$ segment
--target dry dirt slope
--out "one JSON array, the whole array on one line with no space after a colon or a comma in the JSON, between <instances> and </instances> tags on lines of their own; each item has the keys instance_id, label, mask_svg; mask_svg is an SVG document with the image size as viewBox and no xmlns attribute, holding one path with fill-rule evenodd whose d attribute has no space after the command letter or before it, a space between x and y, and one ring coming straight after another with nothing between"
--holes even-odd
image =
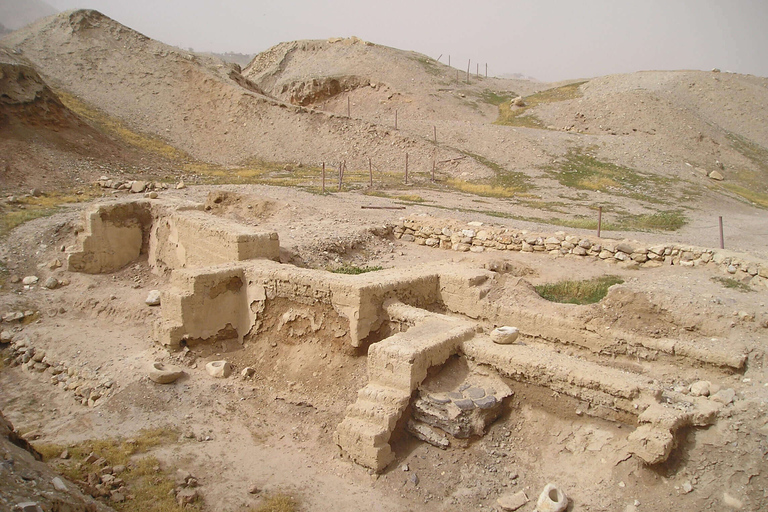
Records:
<instances>
[{"instance_id":1,"label":"dry dirt slope","mask_svg":"<svg viewBox=\"0 0 768 512\"><path fill-rule=\"evenodd\" d=\"M499 185L513 181L513 190L525 189L534 196L494 205L504 213L521 217L590 216L597 204L615 216L686 210L710 217L724 211L754 215L756 205L768 206L768 152L763 117L768 96L765 79L722 73L698 72L647 72L596 78L565 93L560 89L529 95L548 85L524 81L472 77L469 84L456 83L455 70L422 55L350 39L283 43L257 56L245 70L211 57L188 53L152 40L94 11L73 11L49 18L3 38L2 45L21 52L56 89L69 92L140 132L149 133L201 160L228 165L259 160L313 164L346 160L351 168L366 168L370 156L378 169L401 173L406 152L412 168L423 171L434 161L470 154L480 155L437 170L440 174ZM501 104L503 111L524 112L509 125L492 124L500 113L495 104L513 93L529 94L525 107L510 107L508 99ZM568 157L577 153L589 154L601 168L589 170L583 180L570 179L569 173L585 172ZM613 168L602 164L616 164L638 187L617 187ZM705 175L716 170L726 178L718 183ZM399 115L399 130L393 130L395 110ZM345 117L349 103L352 117Z\"/></svg>"},{"instance_id":2,"label":"dry dirt slope","mask_svg":"<svg viewBox=\"0 0 768 512\"><path fill-rule=\"evenodd\" d=\"M141 165L142 159L135 151L103 135L66 107L42 79L34 68L17 55L0 48L0 186L9 192L18 189L42 188L46 189L87 183L109 169L124 168ZM145 164L158 165L158 159L153 159Z\"/></svg>"},{"instance_id":3,"label":"dry dirt slope","mask_svg":"<svg viewBox=\"0 0 768 512\"><path fill-rule=\"evenodd\" d=\"M591 79L566 94L534 94L524 107L510 106L508 99L514 94L530 95L542 89L558 85L472 76L468 85L463 71L456 81L456 70L421 54L389 48L354 38L320 41L299 41L282 43L258 55L242 73L270 94L290 102L344 113L350 101L353 114L376 123L393 124L396 110L400 117L400 127L415 134L428 135L435 125L444 143L480 155L509 171L521 170L530 176L539 176L538 170L573 150L593 153L599 159L657 176L684 181L679 188L704 197L689 203L711 207L713 193L768 206L768 131L763 120L768 112L768 79L727 73L691 71L650 71ZM500 114L495 104L504 99L502 110L524 114L507 126L492 124ZM705 176L714 171L724 175L726 182L718 184ZM686 194L679 190L672 197L684 199ZM611 191L594 183L593 190Z\"/></svg>"},{"instance_id":4,"label":"dry dirt slope","mask_svg":"<svg viewBox=\"0 0 768 512\"><path fill-rule=\"evenodd\" d=\"M59 87L79 97L110 115L123 120L135 130L155 135L197 158L213 163L232 164L254 158L272 161L296 161L316 163L323 161L352 160L362 152L381 163L402 161L403 148L408 147L414 162L433 158L434 145L420 138L402 136L396 132L360 121L293 107L262 94L258 87L244 78L237 67L214 58L181 51L152 40L94 11L72 11L46 19L5 37L1 44L21 51L55 87ZM437 158L455 158L457 152L437 147Z\"/></svg>"},{"instance_id":5,"label":"dry dirt slope","mask_svg":"<svg viewBox=\"0 0 768 512\"><path fill-rule=\"evenodd\" d=\"M547 85L527 80L501 79L476 75L474 67L468 84L466 74L422 54L383 46L352 37L343 39L291 41L279 44L257 55L242 73L272 95L295 104L325 106L327 100L339 94L343 97L349 96L355 104L354 115L374 119L378 116L390 123L394 122L394 108L405 119L492 122L497 116L496 106L483 99L483 94L492 91L506 95L529 94Z\"/></svg>"}]
</instances>

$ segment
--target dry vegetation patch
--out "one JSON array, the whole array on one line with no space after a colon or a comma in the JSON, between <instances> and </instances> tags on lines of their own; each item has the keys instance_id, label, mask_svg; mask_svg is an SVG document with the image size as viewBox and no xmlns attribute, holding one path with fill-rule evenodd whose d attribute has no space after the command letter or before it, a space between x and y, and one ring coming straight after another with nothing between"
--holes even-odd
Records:
<instances>
[{"instance_id":1,"label":"dry vegetation patch","mask_svg":"<svg viewBox=\"0 0 768 512\"><path fill-rule=\"evenodd\" d=\"M146 453L154 448L176 443L179 437L179 432L173 428L142 429L135 437L127 439L120 438L89 440L67 446L59 444L36 444L35 448L42 454L45 461L66 478L78 484L85 493L90 494L94 492L93 482L110 467L110 475L118 466L122 469L114 476L124 481L125 493L125 501L115 501L107 495L95 495L119 511L174 512L182 510L199 510L198 504L193 504L183 508L176 502L173 492L175 485L172 475L172 469L163 469L157 458ZM89 457L103 459L103 464L97 465L88 461ZM68 458L62 459L60 455L66 451Z\"/></svg>"},{"instance_id":2,"label":"dry vegetation patch","mask_svg":"<svg viewBox=\"0 0 768 512\"><path fill-rule=\"evenodd\" d=\"M607 275L591 279L578 281L566 280L551 284L546 284L535 286L536 292L543 298L552 302L577 304L582 305L597 303L605 297L610 287L616 284L621 284L624 282L620 277L613 275Z\"/></svg>"},{"instance_id":3,"label":"dry vegetation patch","mask_svg":"<svg viewBox=\"0 0 768 512\"><path fill-rule=\"evenodd\" d=\"M524 98L525 105L520 107L514 107L508 102L503 102L499 104L499 116L495 123L500 125L526 127L531 128L545 128L544 123L537 117L529 112L532 109L539 105L578 98L582 96L579 87L587 81L581 81L538 92Z\"/></svg>"},{"instance_id":4,"label":"dry vegetation patch","mask_svg":"<svg viewBox=\"0 0 768 512\"><path fill-rule=\"evenodd\" d=\"M11 230L25 222L39 218L49 216L57 212L63 204L67 204L85 202L100 196L101 192L97 186L93 185L77 191L57 191L38 196L31 195L18 198L12 202L0 203L0 238L5 237Z\"/></svg>"}]
</instances>

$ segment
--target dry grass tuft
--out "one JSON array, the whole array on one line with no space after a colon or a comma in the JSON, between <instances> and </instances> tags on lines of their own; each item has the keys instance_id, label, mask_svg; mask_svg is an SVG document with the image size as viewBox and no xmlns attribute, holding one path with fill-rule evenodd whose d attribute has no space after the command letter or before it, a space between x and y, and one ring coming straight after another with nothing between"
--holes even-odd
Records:
<instances>
[{"instance_id":1,"label":"dry grass tuft","mask_svg":"<svg viewBox=\"0 0 768 512\"><path fill-rule=\"evenodd\" d=\"M121 503L108 503L119 512L141 511L146 512L180 512L184 510L199 510L198 503L184 509L177 504L171 491L176 487L170 469L162 470L160 463L154 456L148 455L137 457L156 447L176 443L179 435L178 431L172 428L143 429L135 437L128 439L121 438L97 440L89 440L70 446L54 444L35 444L34 446L52 466L64 476L74 482L86 480L88 473L97 469L83 461L91 453L104 458L109 466L124 465L127 469L119 476L125 481L128 492L133 498ZM60 462L58 458L65 448L70 452L70 460Z\"/></svg>"},{"instance_id":2,"label":"dry grass tuft","mask_svg":"<svg viewBox=\"0 0 768 512\"><path fill-rule=\"evenodd\" d=\"M614 275L608 275L588 280L576 281L565 280L552 284L547 284L536 286L535 289L540 296L548 301L560 303L568 303L582 305L597 303L605 297L609 289L612 285L624 283L622 279Z\"/></svg>"},{"instance_id":3,"label":"dry grass tuft","mask_svg":"<svg viewBox=\"0 0 768 512\"><path fill-rule=\"evenodd\" d=\"M101 191L96 185L85 188L79 193L69 191L49 193L38 197L33 196L20 198L16 203L6 204L0 204L0 238L5 237L11 230L25 222L39 218L49 216L59 211L61 205L81 202L85 202L101 195Z\"/></svg>"},{"instance_id":4,"label":"dry grass tuft","mask_svg":"<svg viewBox=\"0 0 768 512\"><path fill-rule=\"evenodd\" d=\"M541 129L545 127L543 123L535 116L528 111L539 105L544 104L564 101L581 97L581 93L578 87L587 82L577 82L571 84L539 92L524 98L525 106L521 107L512 107L509 102L504 102L499 105L499 116L495 123L500 125L515 126Z\"/></svg>"},{"instance_id":5,"label":"dry grass tuft","mask_svg":"<svg viewBox=\"0 0 768 512\"><path fill-rule=\"evenodd\" d=\"M268 497L257 509L251 509L255 512L296 512L298 509L298 503L294 498L286 494L279 493Z\"/></svg>"}]
</instances>

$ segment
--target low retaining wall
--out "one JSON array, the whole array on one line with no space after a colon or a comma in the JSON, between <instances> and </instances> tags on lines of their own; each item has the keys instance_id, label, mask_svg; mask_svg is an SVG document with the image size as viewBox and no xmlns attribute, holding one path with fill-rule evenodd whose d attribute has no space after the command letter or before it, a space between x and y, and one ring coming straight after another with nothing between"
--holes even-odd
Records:
<instances>
[{"instance_id":1,"label":"low retaining wall","mask_svg":"<svg viewBox=\"0 0 768 512\"><path fill-rule=\"evenodd\" d=\"M716 266L737 279L749 282L752 286L768 288L768 263L744 254L731 251L674 244L645 244L637 241L608 239L581 235L569 235L562 231L551 234L538 234L525 231L482 226L477 223L462 223L457 221L424 217L409 217L400 221L392 226L394 236L402 241L430 247L461 252L484 252L488 250L545 253L557 256L590 257L640 268L654 268L666 265L677 265L685 267Z\"/></svg>"}]
</instances>

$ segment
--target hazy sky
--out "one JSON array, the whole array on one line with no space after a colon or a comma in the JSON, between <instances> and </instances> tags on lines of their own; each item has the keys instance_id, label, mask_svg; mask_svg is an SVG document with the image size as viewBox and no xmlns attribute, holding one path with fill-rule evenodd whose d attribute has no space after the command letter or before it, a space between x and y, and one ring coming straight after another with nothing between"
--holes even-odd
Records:
<instances>
[{"instance_id":1,"label":"hazy sky","mask_svg":"<svg viewBox=\"0 0 768 512\"><path fill-rule=\"evenodd\" d=\"M452 66L466 69L467 59L489 65L489 74L520 73L549 81L652 69L714 69L768 76L768 0L432 0L338 0L334 1L314 0L46 0L59 11L79 7L94 8L128 26L162 42L201 51L256 53L282 41L354 35L387 46L417 51L446 62L450 53Z\"/></svg>"}]
</instances>

